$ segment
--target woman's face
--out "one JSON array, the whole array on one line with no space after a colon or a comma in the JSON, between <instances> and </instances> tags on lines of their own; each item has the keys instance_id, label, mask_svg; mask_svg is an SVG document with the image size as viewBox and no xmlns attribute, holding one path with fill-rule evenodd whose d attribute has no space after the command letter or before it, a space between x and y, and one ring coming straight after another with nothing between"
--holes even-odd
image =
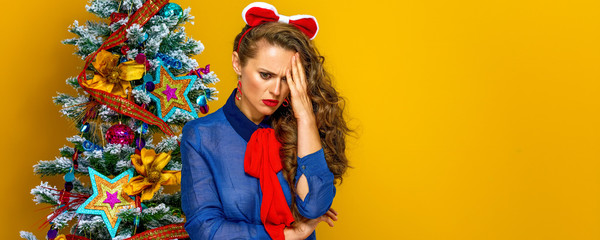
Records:
<instances>
[{"instance_id":1,"label":"woman's face","mask_svg":"<svg viewBox=\"0 0 600 240\"><path fill-rule=\"evenodd\" d=\"M240 101L236 100L236 104L245 115L256 124L260 123L265 116L273 114L283 101L289 94L289 88L286 79L286 72L291 70L291 61L294 51L284 49L278 46L271 45L265 41L259 41L257 44L258 48L255 58L248 59L245 66L241 66L237 52L233 52L233 67L237 74L241 76L241 88L242 97Z\"/></svg>"}]
</instances>

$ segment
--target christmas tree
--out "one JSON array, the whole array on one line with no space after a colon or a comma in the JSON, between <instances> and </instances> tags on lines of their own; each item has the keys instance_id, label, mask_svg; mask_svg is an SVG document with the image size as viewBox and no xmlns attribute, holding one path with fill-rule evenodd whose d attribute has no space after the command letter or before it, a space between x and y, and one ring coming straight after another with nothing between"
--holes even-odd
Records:
<instances>
[{"instance_id":1,"label":"christmas tree","mask_svg":"<svg viewBox=\"0 0 600 240\"><path fill-rule=\"evenodd\" d=\"M181 162L179 143L182 125L208 112L208 101L216 100L217 89L206 86L220 81L208 66L200 69L197 61L191 58L205 49L202 43L186 36L184 24L194 21L189 8L184 10L178 5L167 0L91 0L86 7L87 11L101 17L100 22L88 21L82 25L76 21L68 30L77 36L62 43L76 46L76 53L86 62L82 71L77 77L68 78L66 82L78 92L76 96L59 93L54 99L55 103L62 106L61 113L74 123L80 131L78 135L66 138L70 143L60 149L60 156L54 160L38 162L34 167L35 174L42 176L64 176L65 186L56 187L44 182L30 190L36 204L49 204L52 211L42 227L49 227L47 239L138 239L152 235L154 239L187 238L183 225L185 218L182 214L179 191L163 191L163 186L172 185L179 189ZM21 232L21 238L36 239L30 232Z\"/></svg>"}]
</instances>

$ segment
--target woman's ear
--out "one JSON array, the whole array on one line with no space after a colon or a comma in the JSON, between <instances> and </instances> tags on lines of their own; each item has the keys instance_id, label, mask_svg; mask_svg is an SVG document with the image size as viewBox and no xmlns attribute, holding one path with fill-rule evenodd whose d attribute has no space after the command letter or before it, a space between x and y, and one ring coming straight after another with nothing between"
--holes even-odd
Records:
<instances>
[{"instance_id":1,"label":"woman's ear","mask_svg":"<svg viewBox=\"0 0 600 240\"><path fill-rule=\"evenodd\" d=\"M235 50L232 54L232 62L233 68L237 75L241 75L241 65L238 53Z\"/></svg>"}]
</instances>

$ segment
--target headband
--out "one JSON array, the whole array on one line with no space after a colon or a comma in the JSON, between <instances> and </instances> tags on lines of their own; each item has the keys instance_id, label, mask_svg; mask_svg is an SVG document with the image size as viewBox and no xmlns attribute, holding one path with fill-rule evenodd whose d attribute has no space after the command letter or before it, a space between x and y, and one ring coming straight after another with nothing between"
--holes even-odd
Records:
<instances>
[{"instance_id":1,"label":"headband","mask_svg":"<svg viewBox=\"0 0 600 240\"><path fill-rule=\"evenodd\" d=\"M239 52L239 47L244 36L254 27L267 22L281 22L293 25L310 38L310 40L314 39L319 29L317 21L314 16L306 15L299 15L287 16L278 14L276 8L272 5L262 2L254 2L245 7L242 13L242 17L246 24L252 26L244 32L238 43L237 51Z\"/></svg>"}]
</instances>

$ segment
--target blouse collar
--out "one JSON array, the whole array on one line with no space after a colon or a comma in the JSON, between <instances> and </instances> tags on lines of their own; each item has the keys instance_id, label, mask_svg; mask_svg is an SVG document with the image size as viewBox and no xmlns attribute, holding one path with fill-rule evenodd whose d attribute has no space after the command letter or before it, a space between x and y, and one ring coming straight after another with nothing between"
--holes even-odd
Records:
<instances>
[{"instance_id":1,"label":"blouse collar","mask_svg":"<svg viewBox=\"0 0 600 240\"><path fill-rule=\"evenodd\" d=\"M248 142L251 136L257 129L262 128L271 128L270 123L269 125L270 120L269 116L266 116L261 123L257 125L245 116L237 106L235 103L235 96L238 88L235 88L232 93L223 107L223 110L226 118L231 125L238 134Z\"/></svg>"}]
</instances>

